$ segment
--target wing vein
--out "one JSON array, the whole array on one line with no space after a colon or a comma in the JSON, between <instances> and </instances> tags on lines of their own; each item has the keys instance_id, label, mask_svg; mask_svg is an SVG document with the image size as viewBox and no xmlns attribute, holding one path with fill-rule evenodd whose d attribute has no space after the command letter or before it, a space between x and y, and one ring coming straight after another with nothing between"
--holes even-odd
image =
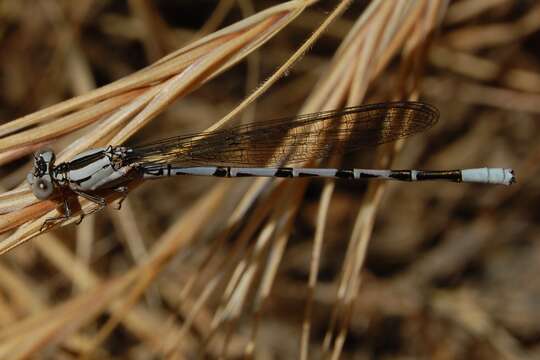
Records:
<instances>
[{"instance_id":1,"label":"wing vein","mask_svg":"<svg viewBox=\"0 0 540 360\"><path fill-rule=\"evenodd\" d=\"M148 144L134 147L127 157L127 161L143 164L161 164L165 163L229 165L238 166L277 166L287 163L297 163L311 159L328 157L330 153L345 153L367 147L395 141L423 131L435 124L439 115L438 110L427 103L405 101L373 104L308 114L268 121L254 122L212 132L203 132L169 138Z\"/></svg>"}]
</instances>

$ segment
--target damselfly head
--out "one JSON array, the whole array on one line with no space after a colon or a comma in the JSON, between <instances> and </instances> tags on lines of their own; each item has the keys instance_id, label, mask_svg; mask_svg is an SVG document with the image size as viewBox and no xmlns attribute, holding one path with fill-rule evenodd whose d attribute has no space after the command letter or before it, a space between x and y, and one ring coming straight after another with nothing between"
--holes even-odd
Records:
<instances>
[{"instance_id":1,"label":"damselfly head","mask_svg":"<svg viewBox=\"0 0 540 360\"><path fill-rule=\"evenodd\" d=\"M34 194L38 199L43 200L49 198L54 191L54 186L51 173L55 159L55 153L50 149L44 149L34 154L34 162L32 171L27 176L27 180L31 187Z\"/></svg>"}]
</instances>

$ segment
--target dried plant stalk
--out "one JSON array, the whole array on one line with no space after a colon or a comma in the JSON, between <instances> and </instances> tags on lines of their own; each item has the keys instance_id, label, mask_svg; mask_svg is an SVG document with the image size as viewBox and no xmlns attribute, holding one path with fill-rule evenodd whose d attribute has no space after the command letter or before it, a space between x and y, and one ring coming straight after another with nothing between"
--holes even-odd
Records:
<instances>
[{"instance_id":1,"label":"dried plant stalk","mask_svg":"<svg viewBox=\"0 0 540 360\"><path fill-rule=\"evenodd\" d=\"M501 278L516 282L505 294L514 308L525 309L521 294L534 294L534 281L520 282L528 271L520 258L534 258L539 249L526 241L536 230L525 224L531 211L523 205L523 183L504 191L463 186L417 186L273 179L218 180L213 186L201 185L204 180L185 178L147 191L148 185L129 197L128 212L107 211L85 220L84 225L47 233L14 251L9 251L39 234L44 219L58 215L55 201L37 202L25 184L0 195L0 229L5 235L0 242L0 358L62 357L190 358L194 356L217 358L355 358L370 353L379 356L467 357L486 353L517 358L535 358L538 352L520 341L537 329L512 312L499 294ZM166 109L174 113L173 101L191 94L180 103L182 117L200 119L198 111L217 108L213 89L225 105L241 103L208 130L222 127L255 102L265 117L276 109L302 105L300 114L375 101L418 98L426 94L442 108L443 120L428 136L383 147L374 155L374 167L419 165L428 167L514 161L518 153L525 186L533 186L539 147L523 145L534 135L538 81L537 62L531 55L531 32L538 28L537 5L516 7L515 1L372 0L358 17L339 17L352 1L339 1L332 12L319 11L322 5L303 11L317 1L291 1L254 14L240 22L204 36L227 18L249 13L260 5L250 0L220 1L213 14L195 31L169 27L157 11L160 5L137 0L128 2L133 18L117 12L101 24L104 33L142 44L150 60L188 40L192 42L140 71L104 87L0 126L0 163L7 164L43 146L53 145L64 161L88 147L125 142ZM248 71L254 79L257 66L264 75L277 68L257 89L250 79L249 96L219 93L224 84L205 83L219 74L232 75L226 71L284 29L284 34L263 48L259 65L252 62ZM77 35L60 45L65 55L71 90L78 94L91 87L92 78ZM51 17L76 34L93 17L91 0L80 13L79 5L46 6ZM1 185L9 189L23 179L23 167L8 174ZM23 2L8 0L11 12L24 11ZM311 34L301 46L293 43L306 28ZM505 264L507 247L521 260ZM419 85L426 60L431 66L428 78ZM95 205L81 200L81 212L91 212ZM521 252L508 239L519 233ZM441 28L443 33L430 50L427 45ZM275 95L259 96L274 86L281 87ZM468 272L479 267L487 282ZM492 108L518 110L507 116ZM534 189L526 192L528 203L536 198ZM308 52L322 36L325 45ZM5 19L6 6L0 6L0 20ZM166 186L179 184L179 195ZM328 164L338 166L341 159L336 156ZM329 51L329 44L339 45L338 51ZM104 192L109 203L117 196ZM362 337L360 345L349 332ZM359 162L371 159L360 153ZM290 24L301 12L302 19ZM390 341L391 349L380 349Z\"/></svg>"},{"instance_id":2,"label":"dried plant stalk","mask_svg":"<svg viewBox=\"0 0 540 360\"><path fill-rule=\"evenodd\" d=\"M124 104L121 108L102 120L99 128L81 139L57 156L57 162L65 161L85 149L102 145L106 143L113 145L121 144L159 114L173 101L191 91L236 63L270 38L302 12L305 7L310 5L314 1L291 1L269 9L217 32L165 57L149 67L116 82L94 91L8 123L0 128L0 133L6 135L18 130L22 132L0 139L0 151L22 147L56 137L99 119L114 108ZM0 217L0 233L24 223L28 223L0 244L0 255L5 252L41 233L41 225L45 219L61 216L56 210L49 211L57 205L50 200L31 207L27 207L36 201L32 194L18 194L15 201L5 195L0 204L0 213L12 212ZM95 208L95 204L82 201L82 210L88 212ZM23 205L28 206L23 210L13 213L13 208ZM111 193L105 198L109 201L119 196ZM36 124L44 124L25 131L25 127ZM50 211L31 223L27 222L46 212ZM52 119L61 116L56 121ZM68 220L64 224L73 222Z\"/></svg>"}]
</instances>

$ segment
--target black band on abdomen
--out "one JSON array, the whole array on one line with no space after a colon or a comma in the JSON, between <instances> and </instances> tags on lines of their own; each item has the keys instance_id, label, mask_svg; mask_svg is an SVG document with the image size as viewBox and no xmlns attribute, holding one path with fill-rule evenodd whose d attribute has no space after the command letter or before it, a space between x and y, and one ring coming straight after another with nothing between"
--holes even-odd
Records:
<instances>
[{"instance_id":1,"label":"black band on abdomen","mask_svg":"<svg viewBox=\"0 0 540 360\"><path fill-rule=\"evenodd\" d=\"M448 171L418 171L416 177L418 181L438 180L442 180L458 182L462 182L462 175L460 170L452 170Z\"/></svg>"}]
</instances>

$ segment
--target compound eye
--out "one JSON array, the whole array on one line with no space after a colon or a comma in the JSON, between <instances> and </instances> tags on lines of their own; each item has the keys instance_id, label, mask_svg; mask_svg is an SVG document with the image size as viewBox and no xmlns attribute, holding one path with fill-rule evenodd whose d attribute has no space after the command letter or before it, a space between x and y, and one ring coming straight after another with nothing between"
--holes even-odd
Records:
<instances>
[{"instance_id":1,"label":"compound eye","mask_svg":"<svg viewBox=\"0 0 540 360\"><path fill-rule=\"evenodd\" d=\"M34 154L34 174L37 176L43 175L50 169L54 166L55 156L54 152L50 149L42 149Z\"/></svg>"},{"instance_id":2,"label":"compound eye","mask_svg":"<svg viewBox=\"0 0 540 360\"><path fill-rule=\"evenodd\" d=\"M34 194L38 199L43 200L48 199L52 194L54 189L51 181L47 179L43 178L34 178L34 180L32 184L32 190Z\"/></svg>"},{"instance_id":3,"label":"compound eye","mask_svg":"<svg viewBox=\"0 0 540 360\"><path fill-rule=\"evenodd\" d=\"M35 156L36 158L40 158L44 160L45 162L49 163L53 163L55 159L55 155L52 149L46 148L37 152Z\"/></svg>"},{"instance_id":4,"label":"compound eye","mask_svg":"<svg viewBox=\"0 0 540 360\"><path fill-rule=\"evenodd\" d=\"M29 172L27 175L26 179L28 183L32 186L34 182L34 176L33 172Z\"/></svg>"}]
</instances>

